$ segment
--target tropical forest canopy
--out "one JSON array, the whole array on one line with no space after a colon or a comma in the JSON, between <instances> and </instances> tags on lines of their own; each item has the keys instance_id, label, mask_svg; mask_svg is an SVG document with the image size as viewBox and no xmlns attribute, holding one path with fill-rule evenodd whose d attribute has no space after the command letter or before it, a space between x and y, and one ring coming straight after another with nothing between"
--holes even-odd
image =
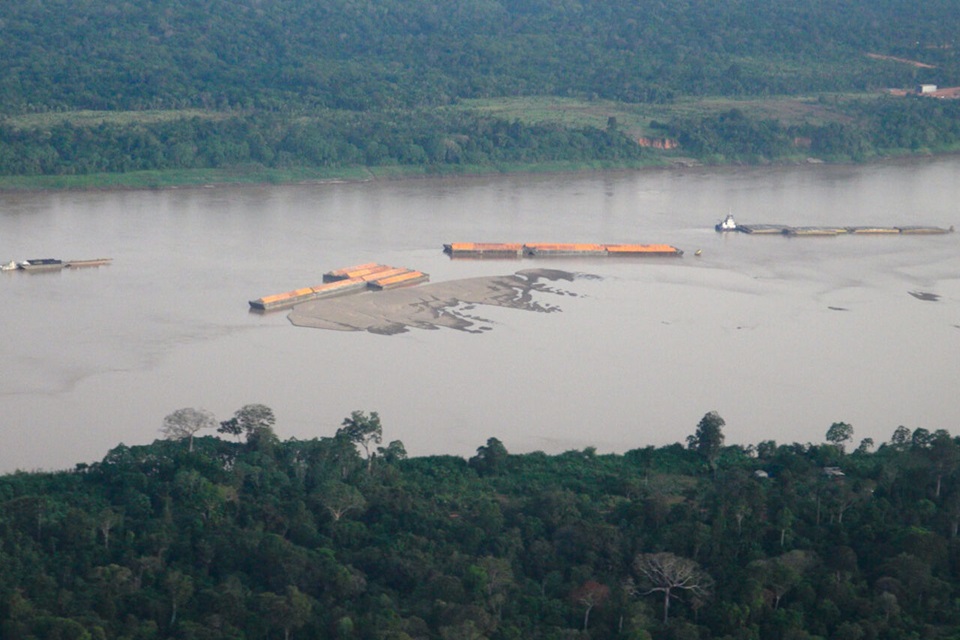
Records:
<instances>
[{"instance_id":1,"label":"tropical forest canopy","mask_svg":"<svg viewBox=\"0 0 960 640\"><path fill-rule=\"evenodd\" d=\"M472 98L522 95L593 96L627 102L668 100L681 95L748 95L873 90L888 86L910 86L919 81L960 85L960 69L955 48L960 32L960 15L954 1L864 0L740 0L735 2L522 0L376 0L144 0L112 1L33 0L5 3L0 12L3 29L0 41L0 105L6 113L43 109L131 110L194 107L287 109L323 107L352 109L413 108ZM921 60L928 68L868 58L867 53Z\"/></svg>"},{"instance_id":2,"label":"tropical forest canopy","mask_svg":"<svg viewBox=\"0 0 960 640\"><path fill-rule=\"evenodd\" d=\"M915 99L876 106L876 92L885 87L914 87L918 82L960 86L960 60L956 52L960 15L953 1L861 0L741 0L730 2L575 1L407 0L155 0L103 1L31 0L0 5L0 175L81 174L158 169L197 169L245 165L268 167L419 166L489 165L559 161L643 162L636 135L653 124L635 109L666 109L660 128L694 156L724 160L764 161L806 154L827 158L861 158L893 149L922 150L950 148L958 142L956 103L934 105ZM679 118L668 107L693 98L723 97L741 100L789 96L829 100L815 115L787 120L746 116L749 142L737 141L745 129L725 127L696 110ZM629 116L629 126L607 127L606 122L565 124L499 116L470 107L478 100L504 101L523 97L575 100ZM70 115L89 112L126 115L89 123ZM42 120L26 118L29 114L62 114ZM864 103L848 96L865 92L872 96Z\"/></svg>"},{"instance_id":3,"label":"tropical forest canopy","mask_svg":"<svg viewBox=\"0 0 960 640\"><path fill-rule=\"evenodd\" d=\"M386 443L378 414L355 411L333 436L281 442L275 434L273 412L263 405L247 405L223 423L201 410L180 409L165 418L164 439L147 446L117 446L100 462L57 473L17 473L0 477L0 636L9 640L185 639L584 640L593 639L670 640L884 640L956 637L960 617L956 604L960 591L960 444L948 432L899 427L886 443L856 442L852 424L830 424L822 444L725 445L723 417L707 412L684 444L633 449L622 455L600 455L591 448L550 456L542 453L510 454L502 442L492 437L470 459L448 456L408 458L400 441Z\"/></svg>"}]
</instances>

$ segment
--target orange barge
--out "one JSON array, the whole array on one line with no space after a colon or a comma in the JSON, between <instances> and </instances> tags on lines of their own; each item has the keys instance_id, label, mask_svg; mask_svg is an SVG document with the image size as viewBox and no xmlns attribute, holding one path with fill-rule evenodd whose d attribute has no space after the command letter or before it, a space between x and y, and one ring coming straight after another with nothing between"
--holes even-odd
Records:
<instances>
[{"instance_id":1,"label":"orange barge","mask_svg":"<svg viewBox=\"0 0 960 640\"><path fill-rule=\"evenodd\" d=\"M324 274L323 279L324 282L333 282L353 278L366 276L380 271L384 271L391 268L391 267L377 263L364 263L366 264L357 265L331 271Z\"/></svg>"},{"instance_id":2,"label":"orange barge","mask_svg":"<svg viewBox=\"0 0 960 640\"><path fill-rule=\"evenodd\" d=\"M444 245L444 252L448 254L452 257L485 257L518 258L522 255L523 245L519 243L451 243Z\"/></svg>"},{"instance_id":3,"label":"orange barge","mask_svg":"<svg viewBox=\"0 0 960 640\"><path fill-rule=\"evenodd\" d=\"M268 311L292 306L306 301L357 292L366 288L367 282L361 279L347 279L322 284L314 287L307 287L279 294L263 297L249 301L250 308L261 311Z\"/></svg>"},{"instance_id":4,"label":"orange barge","mask_svg":"<svg viewBox=\"0 0 960 640\"><path fill-rule=\"evenodd\" d=\"M331 271L323 275L324 284L313 287L307 287L279 294L264 297L249 301L250 308L257 311L270 311L294 306L303 302L370 290L377 291L418 284L429 280L428 275L419 271L374 263L370 263Z\"/></svg>"},{"instance_id":5,"label":"orange barge","mask_svg":"<svg viewBox=\"0 0 960 640\"><path fill-rule=\"evenodd\" d=\"M402 273L369 281L367 284L370 289L377 291L385 290L418 284L429 280L428 275L418 271L408 270Z\"/></svg>"},{"instance_id":6,"label":"orange barge","mask_svg":"<svg viewBox=\"0 0 960 640\"><path fill-rule=\"evenodd\" d=\"M555 257L625 256L683 256L683 251L670 245L662 244L609 244L575 243L452 243L443 245L443 250L452 258L480 258Z\"/></svg>"},{"instance_id":7,"label":"orange barge","mask_svg":"<svg viewBox=\"0 0 960 640\"><path fill-rule=\"evenodd\" d=\"M611 245L603 245L608 255L613 256L681 256L683 251L670 245L662 244L623 244Z\"/></svg>"},{"instance_id":8,"label":"orange barge","mask_svg":"<svg viewBox=\"0 0 960 640\"><path fill-rule=\"evenodd\" d=\"M584 256L605 256L606 252L603 245L597 244L567 243L528 243L523 245L523 255L533 257L543 257Z\"/></svg>"}]
</instances>

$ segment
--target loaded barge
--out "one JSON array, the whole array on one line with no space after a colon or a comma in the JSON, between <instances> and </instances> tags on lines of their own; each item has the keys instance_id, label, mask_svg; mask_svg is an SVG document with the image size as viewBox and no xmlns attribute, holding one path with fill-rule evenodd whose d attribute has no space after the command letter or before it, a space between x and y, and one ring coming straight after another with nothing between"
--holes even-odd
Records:
<instances>
[{"instance_id":1,"label":"loaded barge","mask_svg":"<svg viewBox=\"0 0 960 640\"><path fill-rule=\"evenodd\" d=\"M253 311L270 311L294 306L307 301L327 298L370 290L379 291L418 284L429 280L428 275L419 271L374 263L369 263L327 272L323 277L323 284L259 298L248 302Z\"/></svg>"},{"instance_id":2,"label":"loaded barge","mask_svg":"<svg viewBox=\"0 0 960 640\"><path fill-rule=\"evenodd\" d=\"M520 243L452 243L444 245L444 252L448 254L452 257L467 257L482 258L486 257L495 258L518 258L522 257L524 244Z\"/></svg>"},{"instance_id":3,"label":"loaded barge","mask_svg":"<svg viewBox=\"0 0 960 640\"><path fill-rule=\"evenodd\" d=\"M856 235L932 235L952 233L955 227L944 228L932 226L889 226L803 226L797 227L779 224L744 224L736 223L732 215L728 214L724 219L715 225L715 231L720 232L740 232L753 235L819 236L834 236L847 234Z\"/></svg>"},{"instance_id":4,"label":"loaded barge","mask_svg":"<svg viewBox=\"0 0 960 640\"><path fill-rule=\"evenodd\" d=\"M452 258L490 258L553 257L662 256L682 256L683 251L673 246L662 244L601 244L567 243L452 243L443 245L443 250Z\"/></svg>"}]
</instances>

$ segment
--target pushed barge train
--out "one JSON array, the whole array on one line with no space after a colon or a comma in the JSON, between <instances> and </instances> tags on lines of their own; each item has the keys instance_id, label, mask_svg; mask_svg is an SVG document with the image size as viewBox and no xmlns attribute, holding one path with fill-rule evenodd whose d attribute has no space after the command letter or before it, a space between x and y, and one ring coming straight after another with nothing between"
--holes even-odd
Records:
<instances>
[{"instance_id":1,"label":"pushed barge train","mask_svg":"<svg viewBox=\"0 0 960 640\"><path fill-rule=\"evenodd\" d=\"M520 258L527 257L536 258L540 257L641 256L682 256L683 251L675 247L664 244L596 244L574 243L452 243L443 245L443 250L452 258Z\"/></svg>"},{"instance_id":2,"label":"pushed barge train","mask_svg":"<svg viewBox=\"0 0 960 640\"><path fill-rule=\"evenodd\" d=\"M740 232L755 235L817 236L834 236L846 234L861 235L893 235L897 234L912 235L933 235L950 233L954 232L954 227L946 228L931 226L892 226L888 227L880 226L793 226L777 224L740 224L735 221L732 214L728 214L724 219L715 225L715 231L720 232Z\"/></svg>"},{"instance_id":3,"label":"pushed barge train","mask_svg":"<svg viewBox=\"0 0 960 640\"><path fill-rule=\"evenodd\" d=\"M24 260L19 262L13 261L0 265L0 271L7 271L20 270L30 272L58 271L64 268L76 268L100 266L108 265L112 262L112 258L100 258L76 260L64 260L52 258L42 258Z\"/></svg>"},{"instance_id":4,"label":"pushed barge train","mask_svg":"<svg viewBox=\"0 0 960 640\"><path fill-rule=\"evenodd\" d=\"M418 284L429 280L429 276L419 271L374 263L369 263L327 272L323 277L323 284L259 298L248 302L253 311L270 311L294 306L303 302L361 292L366 290L379 291Z\"/></svg>"}]
</instances>

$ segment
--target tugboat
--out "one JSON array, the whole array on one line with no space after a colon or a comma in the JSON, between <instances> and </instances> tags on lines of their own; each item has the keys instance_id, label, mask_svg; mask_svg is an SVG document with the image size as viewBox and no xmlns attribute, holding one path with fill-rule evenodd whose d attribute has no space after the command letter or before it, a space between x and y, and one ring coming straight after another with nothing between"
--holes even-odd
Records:
<instances>
[{"instance_id":1,"label":"tugboat","mask_svg":"<svg viewBox=\"0 0 960 640\"><path fill-rule=\"evenodd\" d=\"M44 258L42 259L30 259L19 263L19 269L27 271L50 271L62 269L64 265L62 259Z\"/></svg>"},{"instance_id":2,"label":"tugboat","mask_svg":"<svg viewBox=\"0 0 960 640\"><path fill-rule=\"evenodd\" d=\"M739 228L732 215L730 212L723 220L715 225L715 230L718 232L735 231L739 231Z\"/></svg>"}]
</instances>

